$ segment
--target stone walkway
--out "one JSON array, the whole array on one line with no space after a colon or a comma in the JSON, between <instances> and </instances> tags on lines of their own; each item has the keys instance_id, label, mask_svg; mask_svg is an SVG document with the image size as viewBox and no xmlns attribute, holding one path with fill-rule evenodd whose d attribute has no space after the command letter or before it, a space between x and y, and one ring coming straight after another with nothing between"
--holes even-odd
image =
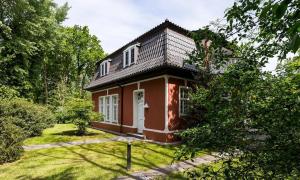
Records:
<instances>
[{"instance_id":1,"label":"stone walkway","mask_svg":"<svg viewBox=\"0 0 300 180\"><path fill-rule=\"evenodd\" d=\"M199 157L194 159L194 161L189 160L181 162L175 163L171 165L165 167L152 169L147 171L142 171L133 173L129 176L127 176L116 178L119 180L129 180L133 179L140 180L149 180L154 178L158 176L164 176L170 174L171 172L180 171L186 170L190 168L194 168L202 164L207 164L215 161L219 159L218 157L210 155L204 155L206 156Z\"/></svg>"},{"instance_id":2,"label":"stone walkway","mask_svg":"<svg viewBox=\"0 0 300 180\"><path fill-rule=\"evenodd\" d=\"M106 142L121 141L132 141L141 140L133 137L131 137L117 136L117 137L106 139L94 139L82 141L65 142L57 143L45 144L37 145L33 145L23 146L24 150L28 150L26 151L32 150L45 149L49 148L66 147L80 145L89 144L102 143Z\"/></svg>"}]
</instances>

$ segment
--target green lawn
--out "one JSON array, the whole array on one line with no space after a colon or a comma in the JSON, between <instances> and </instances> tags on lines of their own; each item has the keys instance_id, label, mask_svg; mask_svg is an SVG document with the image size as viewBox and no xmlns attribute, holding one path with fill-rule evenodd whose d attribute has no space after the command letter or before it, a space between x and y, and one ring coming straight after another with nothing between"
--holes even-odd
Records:
<instances>
[{"instance_id":1,"label":"green lawn","mask_svg":"<svg viewBox=\"0 0 300 180\"><path fill-rule=\"evenodd\" d=\"M169 165L173 160L177 147L173 146L164 146L140 141L132 142L132 167L131 171L126 171L126 152L127 142L108 142L96 144L77 145L77 146L53 148L29 151L25 151L21 159L15 162L0 165L0 179L10 180L11 179L112 179L121 176L130 175L133 171L146 170L157 167ZM74 135L75 130L75 126L70 124L59 124L54 127L45 130L42 136L28 139L25 142L26 145L52 143L58 142L75 141L98 138L96 139L114 137L114 135L100 131L89 129L89 135L84 136L82 137ZM199 156L203 154L200 152Z\"/></svg>"},{"instance_id":2,"label":"green lawn","mask_svg":"<svg viewBox=\"0 0 300 180\"><path fill-rule=\"evenodd\" d=\"M99 139L110 138L115 137L115 135L101 131L89 128L88 127L88 131L87 135L81 136L77 136L76 133L76 126L72 124L56 124L53 128L49 128L43 131L43 132L42 136L35 137L26 139L24 142L24 146L25 145L44 144L60 142L77 141L85 140L90 139Z\"/></svg>"},{"instance_id":3,"label":"green lawn","mask_svg":"<svg viewBox=\"0 0 300 180\"><path fill-rule=\"evenodd\" d=\"M156 167L169 164L172 162L174 153L176 147L172 146L164 146L143 142L133 142L132 149L132 170L127 172L125 168L126 164L126 142L107 142L107 143L83 145L70 147L64 147L30 151L26 151L23 157L18 161L0 166L0 179L79 179L111 179L119 176L128 175L130 172L140 170L145 170Z\"/></svg>"}]
</instances>

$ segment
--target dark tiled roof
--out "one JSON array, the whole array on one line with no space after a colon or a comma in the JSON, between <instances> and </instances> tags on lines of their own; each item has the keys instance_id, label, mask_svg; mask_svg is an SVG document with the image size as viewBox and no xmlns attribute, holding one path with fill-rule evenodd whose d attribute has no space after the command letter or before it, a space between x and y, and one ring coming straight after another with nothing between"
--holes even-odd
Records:
<instances>
[{"instance_id":1,"label":"dark tiled roof","mask_svg":"<svg viewBox=\"0 0 300 180\"><path fill-rule=\"evenodd\" d=\"M128 67L120 71L109 74L105 76L91 81L91 82L86 89L90 89L91 88L99 85L103 85L109 83L113 81L118 80L124 77L133 76L142 72L144 72L164 65L164 62L162 57L154 59L152 59L152 60L148 62L148 61L134 65Z\"/></svg>"},{"instance_id":2,"label":"dark tiled roof","mask_svg":"<svg viewBox=\"0 0 300 180\"><path fill-rule=\"evenodd\" d=\"M142 39L147 38L152 35L157 33L162 30L166 28L170 28L174 30L178 31L183 34L188 35L189 35L190 31L184 28L183 28L176 24L172 22L170 22L167 18L164 22L151 29L143 34L139 36L133 40L123 46L107 56L103 59L103 60L108 59L119 53L120 53L129 46L135 43L140 41ZM97 62L100 63L102 60L101 61Z\"/></svg>"},{"instance_id":3,"label":"dark tiled roof","mask_svg":"<svg viewBox=\"0 0 300 180\"><path fill-rule=\"evenodd\" d=\"M195 48L194 42L188 35L189 31L177 25L166 20L166 21L140 36L135 39L124 46L120 48L108 56L104 59L112 59L113 68L112 66L108 75L99 78L98 75L99 71L97 70L90 84L86 88L87 90L91 90L117 81L125 78L126 77L131 77L135 75L140 74L144 72L164 66L178 67L179 68L194 70L193 66L184 66L183 60L188 58L187 53L191 52ZM122 54L124 49L133 44L138 42L141 43L138 56L137 63L133 65L123 69ZM167 28L173 31L166 30L166 28Z\"/></svg>"}]
</instances>

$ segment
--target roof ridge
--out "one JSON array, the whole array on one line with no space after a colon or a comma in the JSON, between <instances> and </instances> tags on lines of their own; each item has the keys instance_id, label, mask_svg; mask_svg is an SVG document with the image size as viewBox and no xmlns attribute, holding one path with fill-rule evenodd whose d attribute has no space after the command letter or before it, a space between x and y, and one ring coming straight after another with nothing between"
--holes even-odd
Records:
<instances>
[{"instance_id":1,"label":"roof ridge","mask_svg":"<svg viewBox=\"0 0 300 180\"><path fill-rule=\"evenodd\" d=\"M160 30L161 28L163 29L168 27L173 26L176 28L177 28L182 31L185 31L186 33L190 32L190 31L170 21L166 18L163 22L159 24L142 34L138 36L131 41L127 43L111 53L107 56L104 58L100 60L95 64L97 64L106 59L112 56L120 51L130 44L147 35L148 34L155 32L156 30Z\"/></svg>"}]
</instances>

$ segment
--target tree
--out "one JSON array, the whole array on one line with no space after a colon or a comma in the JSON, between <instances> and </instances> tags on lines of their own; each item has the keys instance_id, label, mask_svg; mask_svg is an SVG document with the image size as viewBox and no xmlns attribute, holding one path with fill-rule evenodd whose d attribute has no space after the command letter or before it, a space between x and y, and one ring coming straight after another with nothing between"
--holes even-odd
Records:
<instances>
[{"instance_id":1,"label":"tree","mask_svg":"<svg viewBox=\"0 0 300 180\"><path fill-rule=\"evenodd\" d=\"M69 29L72 34L71 37L70 42L73 46L75 58L75 62L76 72L77 76L76 85L80 90L80 96L82 97L83 93L83 89L86 84L87 80L90 78L94 71L96 62L100 59L104 57L104 53L102 49L99 45L100 42L96 37L89 34L89 30L87 26L82 27L78 26L75 25L74 27Z\"/></svg>"},{"instance_id":2,"label":"tree","mask_svg":"<svg viewBox=\"0 0 300 180\"><path fill-rule=\"evenodd\" d=\"M197 49L190 56L190 62L198 64L200 73L199 84L191 95L190 119L193 119L192 127L179 134L185 142L178 154L178 158L192 158L199 149L206 148L217 151L226 155L219 169L208 168L203 171L195 176L206 177L239 179L258 178L292 178L300 175L299 157L297 153L300 149L299 137L300 127L299 59L287 60L276 76L261 70L269 58L276 56L281 60L285 59L286 54L296 52L300 46L292 40L294 36L299 36L299 30L294 31L299 19L299 3L295 1L250 1L246 0L237 2L226 12L227 22L225 28L213 33L207 29L197 31L192 34L197 45ZM228 63L232 55L239 58L233 63ZM227 53L221 48L234 49L233 54ZM224 40L230 39L234 42L228 43ZM277 23L288 22L281 26ZM210 41L209 47L206 42ZM226 70L222 68L227 65Z\"/></svg>"},{"instance_id":3,"label":"tree","mask_svg":"<svg viewBox=\"0 0 300 180\"><path fill-rule=\"evenodd\" d=\"M74 93L78 93L80 97L84 97L86 93L84 93L83 88L91 77L94 70L96 62L104 56L103 50L97 37L90 34L88 27L81 27L76 25L73 27L65 27L60 24L65 20L69 7L67 3L59 7L51 0L41 0L37 1L25 0L13 0L15 1L0 0L0 7L0 74L2 78L0 80L0 85L5 86L17 91L20 97L28 98L40 103L51 104L53 99L56 94L60 84L68 84L67 88L76 89Z\"/></svg>"}]
</instances>

